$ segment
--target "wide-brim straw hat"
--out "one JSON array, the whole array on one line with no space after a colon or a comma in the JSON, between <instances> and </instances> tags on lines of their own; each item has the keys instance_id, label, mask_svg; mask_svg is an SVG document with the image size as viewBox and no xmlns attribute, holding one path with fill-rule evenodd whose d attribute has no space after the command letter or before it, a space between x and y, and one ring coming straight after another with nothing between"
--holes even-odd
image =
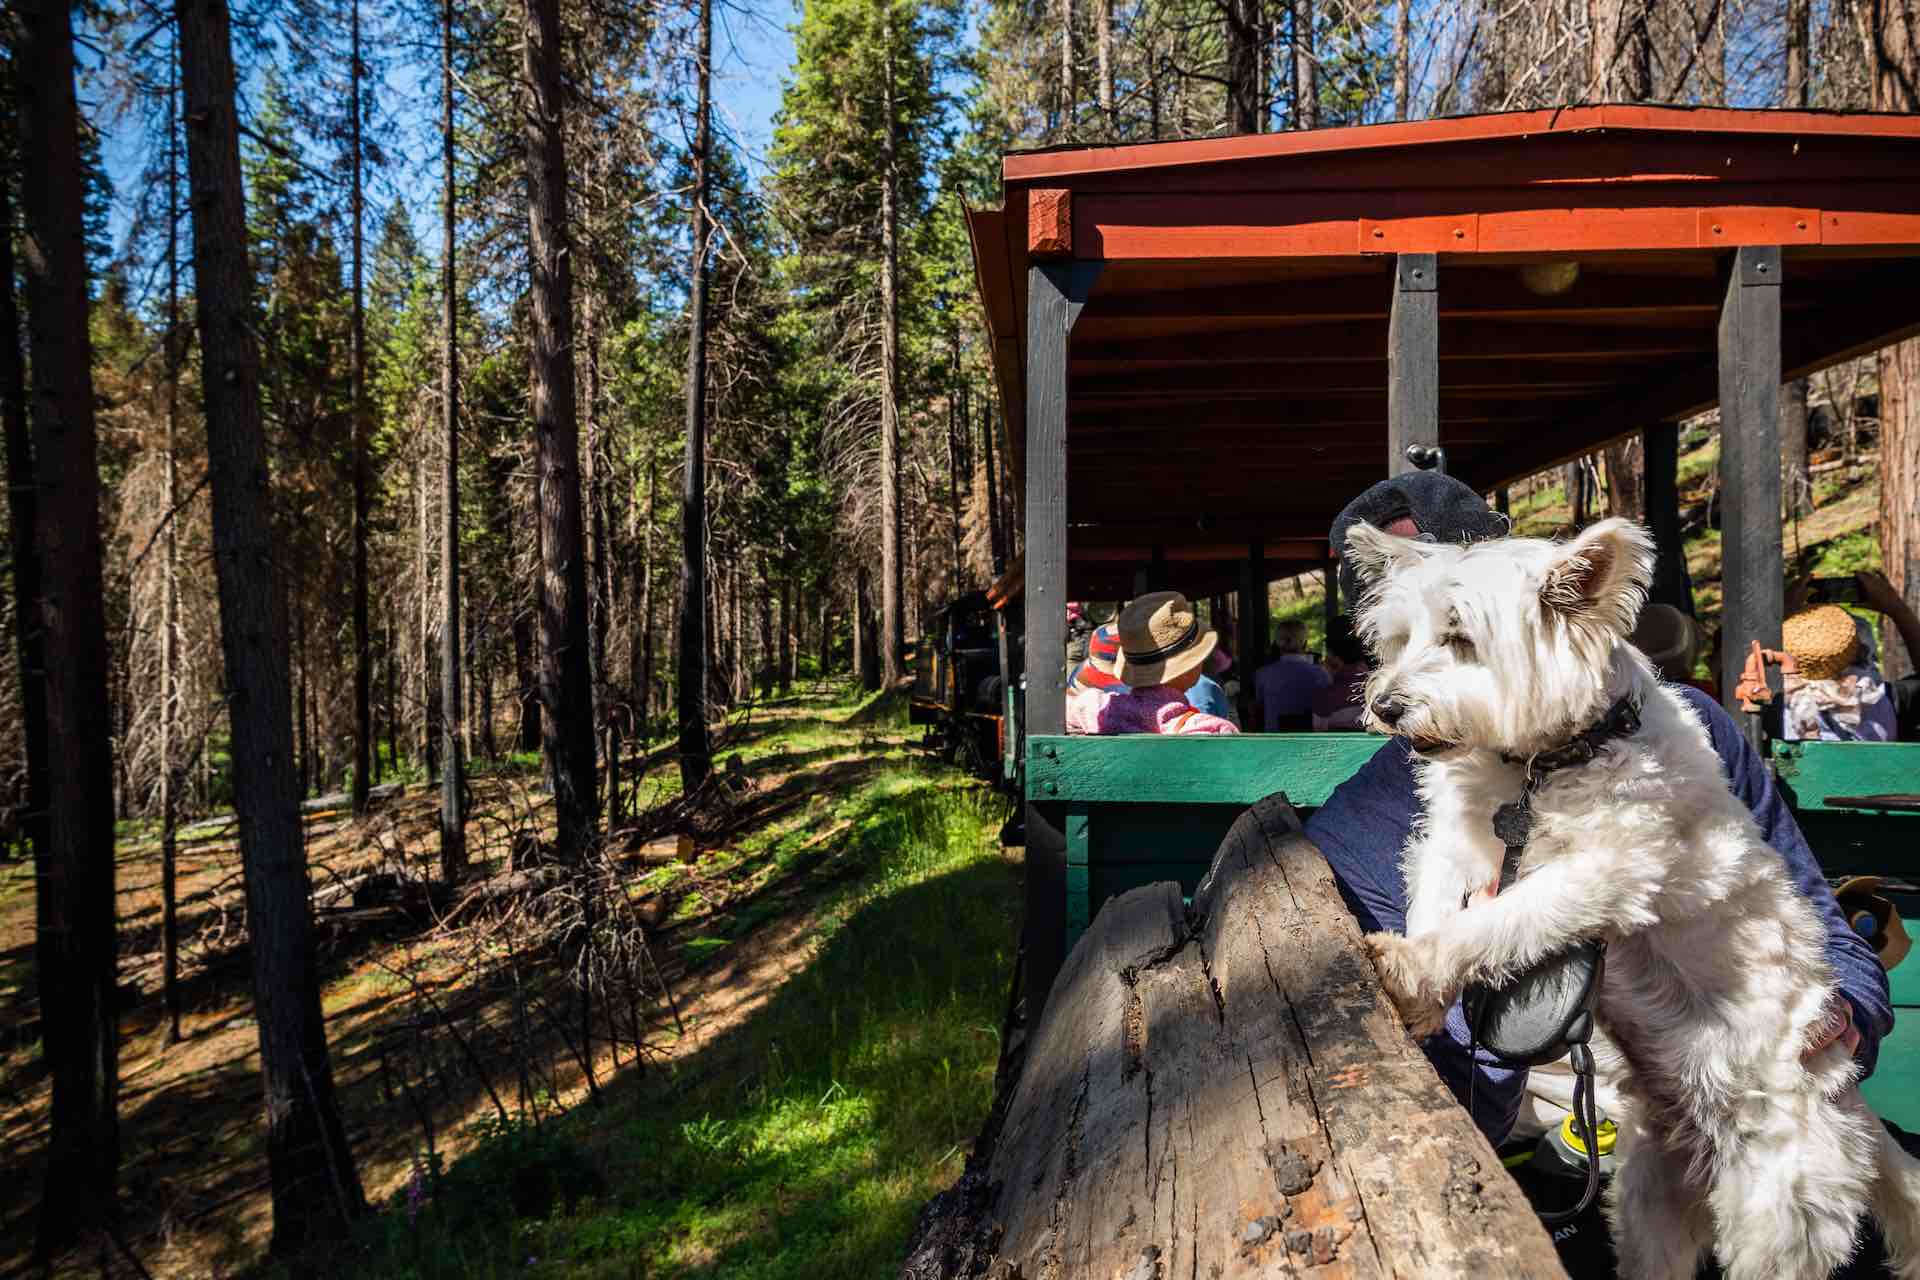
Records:
<instances>
[{"instance_id":1,"label":"wide-brim straw hat","mask_svg":"<svg viewBox=\"0 0 1920 1280\"><path fill-rule=\"evenodd\" d=\"M1160 591L1137 598L1120 613L1118 625L1122 649L1114 671L1122 682L1135 689L1160 685L1196 669L1206 663L1218 645L1217 633L1203 629L1190 601L1181 592Z\"/></svg>"},{"instance_id":2,"label":"wide-brim straw hat","mask_svg":"<svg viewBox=\"0 0 1920 1280\"><path fill-rule=\"evenodd\" d=\"M1801 675L1810 679L1831 679L1837 677L1852 664L1859 651L1858 634L1852 615L1838 605L1821 605L1796 614L1783 621L1782 648L1796 659Z\"/></svg>"}]
</instances>

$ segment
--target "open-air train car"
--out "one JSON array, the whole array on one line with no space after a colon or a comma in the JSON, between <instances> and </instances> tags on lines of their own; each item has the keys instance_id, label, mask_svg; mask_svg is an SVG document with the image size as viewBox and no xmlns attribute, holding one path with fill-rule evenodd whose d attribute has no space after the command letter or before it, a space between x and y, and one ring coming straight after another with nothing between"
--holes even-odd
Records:
<instances>
[{"instance_id":1,"label":"open-air train car","mask_svg":"<svg viewBox=\"0 0 1920 1280\"><path fill-rule=\"evenodd\" d=\"M1261 662L1267 582L1329 563L1328 526L1341 505L1375 479L1407 468L1409 446L1441 445L1450 471L1484 493L1633 433L1645 437L1647 517L1663 551L1655 597L1686 605L1676 494L1677 421L1718 404L1723 422L1723 688L1730 698L1751 639L1778 646L1783 609L1779 385L1920 330L1920 117L1604 106L1284 134L1017 153L1005 158L1005 208L968 215L1024 531L1027 677L1017 743L1026 805L1029 989L1043 994L1092 914L1116 892L1161 879L1193 887L1237 813L1275 790L1309 810L1372 754L1380 740L1351 734L1090 738L1063 735L1065 602L1174 586L1194 597L1238 592L1242 671ZM1844 798L1920 791L1920 744L1765 743L1780 779L1827 870L1920 878L1920 814L1859 807ZM1883 1114L1920 1129L1920 960L1891 975L1902 1017L1867 1091Z\"/></svg>"}]
</instances>

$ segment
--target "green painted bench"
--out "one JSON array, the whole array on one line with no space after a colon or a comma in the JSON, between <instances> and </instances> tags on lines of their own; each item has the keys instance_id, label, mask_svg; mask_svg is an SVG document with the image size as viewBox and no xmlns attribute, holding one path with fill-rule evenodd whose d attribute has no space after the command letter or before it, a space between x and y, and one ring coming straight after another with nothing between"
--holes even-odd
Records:
<instances>
[{"instance_id":1,"label":"green painted bench","mask_svg":"<svg viewBox=\"0 0 1920 1280\"><path fill-rule=\"evenodd\" d=\"M1230 737L1034 736L1027 739L1026 792L1029 800L1052 811L1066 840L1066 947L1071 949L1102 904L1131 888L1173 880L1190 896L1236 817L1250 804L1282 790L1305 817L1381 747L1382 739L1368 734L1251 734ZM1830 803L1834 798L1920 791L1920 744L1774 743L1775 771L1803 829L1829 874L1874 873L1920 882L1920 814L1861 811ZM1877 1108L1909 1129L1920 1129L1920 958L1912 957L1892 975L1897 1007L1912 1013L1899 1021L1867 1090ZM1920 915L1920 895L1897 900L1906 919Z\"/></svg>"}]
</instances>

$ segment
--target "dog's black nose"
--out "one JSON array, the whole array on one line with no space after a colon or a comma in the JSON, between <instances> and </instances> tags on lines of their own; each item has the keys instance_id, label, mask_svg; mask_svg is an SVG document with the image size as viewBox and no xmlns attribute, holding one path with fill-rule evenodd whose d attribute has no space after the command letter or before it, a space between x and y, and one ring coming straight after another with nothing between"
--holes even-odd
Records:
<instances>
[{"instance_id":1,"label":"dog's black nose","mask_svg":"<svg viewBox=\"0 0 1920 1280\"><path fill-rule=\"evenodd\" d=\"M1384 724L1392 727L1401 719L1407 709L1406 704L1390 693L1377 698L1371 704L1371 709L1375 717Z\"/></svg>"}]
</instances>

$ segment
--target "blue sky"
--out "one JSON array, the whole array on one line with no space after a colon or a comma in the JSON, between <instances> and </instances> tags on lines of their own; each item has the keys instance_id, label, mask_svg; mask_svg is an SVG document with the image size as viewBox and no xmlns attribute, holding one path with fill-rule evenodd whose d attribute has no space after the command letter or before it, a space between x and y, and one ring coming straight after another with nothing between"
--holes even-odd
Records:
<instances>
[{"instance_id":1,"label":"blue sky","mask_svg":"<svg viewBox=\"0 0 1920 1280\"><path fill-rule=\"evenodd\" d=\"M745 153L751 171L757 179L764 171L766 154L772 138L772 122L779 105L782 81L794 59L791 26L798 21L798 6L788 0L736 0L715 11L716 70L719 81L714 100L719 116Z\"/></svg>"}]
</instances>

